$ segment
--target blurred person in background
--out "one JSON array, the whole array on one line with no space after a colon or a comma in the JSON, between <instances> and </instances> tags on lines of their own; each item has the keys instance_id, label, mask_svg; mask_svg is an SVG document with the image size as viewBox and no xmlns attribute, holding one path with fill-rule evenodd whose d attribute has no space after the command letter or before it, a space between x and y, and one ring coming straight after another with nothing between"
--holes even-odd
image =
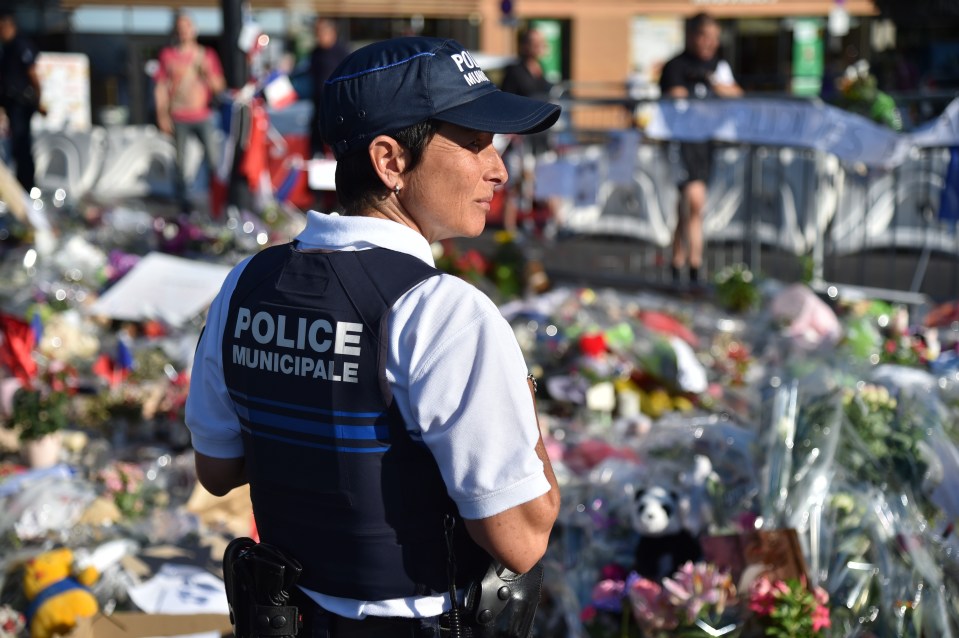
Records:
<instances>
[{"instance_id":1,"label":"blurred person in background","mask_svg":"<svg viewBox=\"0 0 959 638\"><path fill-rule=\"evenodd\" d=\"M743 92L733 76L730 66L719 54L720 30L718 22L708 14L700 13L689 19L686 25L686 43L684 51L667 62L663 69L660 80L661 95L665 98L699 99L722 97L740 97ZM690 283L698 285L703 255L703 218L707 195L707 186L712 170L713 143L708 142L683 142L679 146L682 170L678 185L680 192L676 225L674 230L671 262L673 283L679 283L683 269L688 265Z\"/></svg>"},{"instance_id":2,"label":"blurred person in background","mask_svg":"<svg viewBox=\"0 0 959 638\"><path fill-rule=\"evenodd\" d=\"M197 42L196 28L191 17L184 13L177 13L174 22L174 43L161 49L155 81L155 98L158 128L164 133L173 136L176 153L176 168L174 178L175 197L182 213L190 213L194 210L187 193L187 177L184 173L186 149L190 136L200 140L208 167L213 172L217 167L219 156L215 143L212 105L214 96L225 90L226 85L221 63L215 51Z\"/></svg>"},{"instance_id":3,"label":"blurred person in background","mask_svg":"<svg viewBox=\"0 0 959 638\"><path fill-rule=\"evenodd\" d=\"M314 24L315 45L310 54L310 75L312 82L312 100L313 108L310 129L311 156L327 155L320 129L320 118L324 88L325 83L335 69L345 58L349 52L344 43L340 40L336 24L332 19L325 17L317 17Z\"/></svg>"},{"instance_id":4,"label":"blurred person in background","mask_svg":"<svg viewBox=\"0 0 959 638\"><path fill-rule=\"evenodd\" d=\"M544 35L533 27L520 33L518 40L518 60L505 68L501 86L501 90L526 97L548 101L553 85L545 76L541 60L548 52L548 44Z\"/></svg>"},{"instance_id":5,"label":"blurred person in background","mask_svg":"<svg viewBox=\"0 0 959 638\"><path fill-rule=\"evenodd\" d=\"M533 178L535 171L536 158L549 150L549 139L547 131L538 134L513 138L505 159L510 166L510 173L515 176L504 203L503 218L504 227L511 231L516 229L519 209L531 209L535 207ZM500 86L502 91L548 102L554 85L546 78L541 60L548 52L549 46L544 34L533 27L520 32L518 39L518 60L505 68Z\"/></svg>"},{"instance_id":6,"label":"blurred person in background","mask_svg":"<svg viewBox=\"0 0 959 638\"><path fill-rule=\"evenodd\" d=\"M32 149L31 118L36 111L45 116L46 111L41 102L41 87L36 67L37 51L33 43L18 32L17 23L12 13L0 11L0 107L6 116L11 157L16 166L16 178L26 192L30 193L35 185L35 166Z\"/></svg>"}]
</instances>

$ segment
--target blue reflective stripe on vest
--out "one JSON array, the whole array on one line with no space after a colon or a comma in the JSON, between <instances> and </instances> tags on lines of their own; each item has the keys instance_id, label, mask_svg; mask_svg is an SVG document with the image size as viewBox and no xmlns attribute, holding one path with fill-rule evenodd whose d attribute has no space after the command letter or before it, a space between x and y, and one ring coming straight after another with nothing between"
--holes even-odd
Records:
<instances>
[{"instance_id":1,"label":"blue reflective stripe on vest","mask_svg":"<svg viewBox=\"0 0 959 638\"><path fill-rule=\"evenodd\" d=\"M380 447L368 447L364 448L330 444L326 444L315 442L304 441L278 435L261 432L253 432L249 427L241 426L241 430L245 432L250 433L253 438L263 438L321 449L347 453L379 453L384 452L390 448L388 446Z\"/></svg>"},{"instance_id":2,"label":"blue reflective stripe on vest","mask_svg":"<svg viewBox=\"0 0 959 638\"><path fill-rule=\"evenodd\" d=\"M325 410L318 408L291 403L276 401L267 398L250 396L239 392L231 391L231 396L245 401L249 403L257 403L269 406L283 407L296 409L305 412L341 417L366 418L372 418L385 416L385 411L363 412L357 412Z\"/></svg>"},{"instance_id":3,"label":"blue reflective stripe on vest","mask_svg":"<svg viewBox=\"0 0 959 638\"><path fill-rule=\"evenodd\" d=\"M372 439L384 438L388 436L388 428L384 425L366 425L327 423L281 415L260 410L251 410L243 406L236 406L241 419L247 420L276 429L313 434L338 439Z\"/></svg>"}]
</instances>

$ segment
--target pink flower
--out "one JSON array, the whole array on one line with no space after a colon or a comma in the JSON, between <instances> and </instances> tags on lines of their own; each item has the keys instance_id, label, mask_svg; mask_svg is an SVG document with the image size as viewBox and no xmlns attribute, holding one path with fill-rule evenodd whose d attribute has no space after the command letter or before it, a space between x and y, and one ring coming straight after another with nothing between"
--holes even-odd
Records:
<instances>
[{"instance_id":1,"label":"pink flower","mask_svg":"<svg viewBox=\"0 0 959 638\"><path fill-rule=\"evenodd\" d=\"M120 476L113 468L103 469L98 475L103 482L106 489L111 494L123 491L124 486Z\"/></svg>"},{"instance_id":2,"label":"pink flower","mask_svg":"<svg viewBox=\"0 0 959 638\"><path fill-rule=\"evenodd\" d=\"M627 593L631 604L634 617L639 625L643 628L644 632L651 633L658 630L673 629L679 625L674 609L670 604L661 586L652 581L644 578L632 579Z\"/></svg>"},{"instance_id":3,"label":"pink flower","mask_svg":"<svg viewBox=\"0 0 959 638\"><path fill-rule=\"evenodd\" d=\"M718 570L713 564L687 562L670 578L663 578L663 587L668 593L669 601L684 613L687 622L693 623L707 605L711 612L722 614L728 602L735 597L736 593L730 573Z\"/></svg>"},{"instance_id":4,"label":"pink flower","mask_svg":"<svg viewBox=\"0 0 959 638\"><path fill-rule=\"evenodd\" d=\"M831 627L831 621L828 607L821 605L817 605L812 613L813 631L817 632L822 629Z\"/></svg>"},{"instance_id":5,"label":"pink flower","mask_svg":"<svg viewBox=\"0 0 959 638\"><path fill-rule=\"evenodd\" d=\"M829 596L825 589L821 587L816 587L813 591L814 596L817 602L821 605L826 605L829 600Z\"/></svg>"},{"instance_id":6,"label":"pink flower","mask_svg":"<svg viewBox=\"0 0 959 638\"><path fill-rule=\"evenodd\" d=\"M771 582L767 577L762 577L753 583L750 594L749 608L755 613L762 616L770 616L775 609L776 605L776 595Z\"/></svg>"},{"instance_id":7,"label":"pink flower","mask_svg":"<svg viewBox=\"0 0 959 638\"><path fill-rule=\"evenodd\" d=\"M622 607L622 603L625 593L625 582L621 580L616 580L606 579L598 583L593 589L591 598L593 604L596 608L608 611L619 611Z\"/></svg>"},{"instance_id":8,"label":"pink flower","mask_svg":"<svg viewBox=\"0 0 959 638\"><path fill-rule=\"evenodd\" d=\"M631 600L640 602L646 604L656 604L662 597L662 587L653 581L643 578L638 578L632 582L628 594Z\"/></svg>"},{"instance_id":9,"label":"pink flower","mask_svg":"<svg viewBox=\"0 0 959 638\"><path fill-rule=\"evenodd\" d=\"M793 635L800 617L807 615L812 624L813 635L819 635L820 630L831 627L828 606L828 593L820 587L810 589L805 579L784 581L780 580L772 582L766 577L762 577L753 583L750 592L749 609L762 619L763 625Z\"/></svg>"}]
</instances>

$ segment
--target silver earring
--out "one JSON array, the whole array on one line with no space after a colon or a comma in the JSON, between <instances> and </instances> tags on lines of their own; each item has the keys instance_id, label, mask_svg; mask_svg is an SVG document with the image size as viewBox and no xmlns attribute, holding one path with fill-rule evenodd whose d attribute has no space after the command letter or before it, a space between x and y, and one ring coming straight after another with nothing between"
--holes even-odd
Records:
<instances>
[{"instance_id":1,"label":"silver earring","mask_svg":"<svg viewBox=\"0 0 959 638\"><path fill-rule=\"evenodd\" d=\"M397 184L397 185L394 186L393 189L394 194L399 195L399 194L401 190L401 186Z\"/></svg>"}]
</instances>

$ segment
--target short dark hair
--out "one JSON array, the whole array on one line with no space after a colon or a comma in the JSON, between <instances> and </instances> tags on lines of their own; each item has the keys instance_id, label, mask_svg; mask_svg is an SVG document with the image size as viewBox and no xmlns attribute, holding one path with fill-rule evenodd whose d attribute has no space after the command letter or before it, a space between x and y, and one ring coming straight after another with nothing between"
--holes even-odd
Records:
<instances>
[{"instance_id":1,"label":"short dark hair","mask_svg":"<svg viewBox=\"0 0 959 638\"><path fill-rule=\"evenodd\" d=\"M518 33L517 40L517 48L521 55L527 51L532 42L533 35L542 32L534 26L527 26Z\"/></svg>"},{"instance_id":2,"label":"short dark hair","mask_svg":"<svg viewBox=\"0 0 959 638\"><path fill-rule=\"evenodd\" d=\"M521 30L518 34L517 38L517 42L518 46L527 46L530 42L533 33L537 31L536 27L528 26Z\"/></svg>"},{"instance_id":3,"label":"short dark hair","mask_svg":"<svg viewBox=\"0 0 959 638\"><path fill-rule=\"evenodd\" d=\"M351 153L338 160L335 175L337 197L345 215L358 215L389 195L390 189L377 177L365 148L357 152ZM427 120L403 129L390 135L410 154L410 161L405 171L414 170L421 160L426 147L439 129L441 123L435 120Z\"/></svg>"},{"instance_id":4,"label":"short dark hair","mask_svg":"<svg viewBox=\"0 0 959 638\"><path fill-rule=\"evenodd\" d=\"M687 19L686 26L686 32L687 36L695 35L705 27L712 24L718 24L718 21L714 17L709 14L704 12L700 12Z\"/></svg>"}]
</instances>

